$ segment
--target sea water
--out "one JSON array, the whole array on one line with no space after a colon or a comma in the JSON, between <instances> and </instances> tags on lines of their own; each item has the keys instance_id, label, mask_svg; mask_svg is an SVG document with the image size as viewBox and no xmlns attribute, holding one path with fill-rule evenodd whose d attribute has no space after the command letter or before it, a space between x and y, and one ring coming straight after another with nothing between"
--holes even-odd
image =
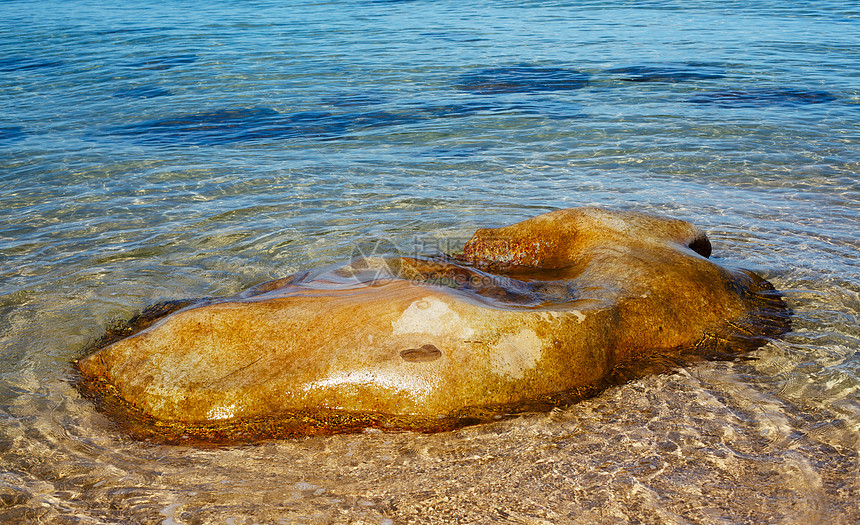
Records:
<instances>
[{"instance_id":1,"label":"sea water","mask_svg":"<svg viewBox=\"0 0 860 525\"><path fill-rule=\"evenodd\" d=\"M0 468L0 521L7 523L854 523L860 520L860 256L860 8L852 2L716 1L354 1L13 1L0 2ZM159 300L229 294L291 272L341 261L369 241L411 254L456 251L477 227L506 225L552 209L592 205L665 214L691 221L709 232L717 262L758 271L782 291L793 312L793 331L740 361L700 363L625 384L571 407L441 434L363 433L208 449L151 445L125 437L71 386L70 362L111 323Z\"/></svg>"}]
</instances>

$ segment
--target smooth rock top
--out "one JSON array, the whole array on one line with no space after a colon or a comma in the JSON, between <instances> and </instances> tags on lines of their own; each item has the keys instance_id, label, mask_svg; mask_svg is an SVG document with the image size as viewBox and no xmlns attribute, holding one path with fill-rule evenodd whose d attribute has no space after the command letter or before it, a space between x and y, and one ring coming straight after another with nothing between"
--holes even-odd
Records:
<instances>
[{"instance_id":1,"label":"smooth rock top","mask_svg":"<svg viewBox=\"0 0 860 525\"><path fill-rule=\"evenodd\" d=\"M130 337L107 333L94 352L77 362L81 389L133 433L154 439L228 442L312 433L356 430L368 426L440 431L509 414L568 404L683 355L733 353L756 347L788 328L784 306L770 285L750 272L725 270L708 259L712 246L703 232L683 221L636 213L583 208L554 211L507 227L478 230L459 255L435 259L401 258L352 260L351 264L302 273L260 285L232 297L158 305L129 322Z\"/></svg>"}]
</instances>

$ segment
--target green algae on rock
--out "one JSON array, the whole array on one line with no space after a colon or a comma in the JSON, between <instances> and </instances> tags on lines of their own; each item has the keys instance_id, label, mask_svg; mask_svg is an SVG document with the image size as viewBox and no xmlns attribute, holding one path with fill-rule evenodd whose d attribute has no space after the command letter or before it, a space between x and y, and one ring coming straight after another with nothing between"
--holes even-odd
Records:
<instances>
[{"instance_id":1,"label":"green algae on rock","mask_svg":"<svg viewBox=\"0 0 860 525\"><path fill-rule=\"evenodd\" d=\"M359 258L346 265L305 272L260 285L230 297L153 305L126 325L105 335L90 354L76 362L80 390L136 437L166 442L225 443L376 428L439 431L576 402L614 384L691 358L733 355L758 347L789 329L788 313L779 295L768 282L748 271L726 269L708 260L712 247L705 233L687 222L647 214L591 208L557 210L504 228L478 230L460 254L441 258Z\"/></svg>"}]
</instances>

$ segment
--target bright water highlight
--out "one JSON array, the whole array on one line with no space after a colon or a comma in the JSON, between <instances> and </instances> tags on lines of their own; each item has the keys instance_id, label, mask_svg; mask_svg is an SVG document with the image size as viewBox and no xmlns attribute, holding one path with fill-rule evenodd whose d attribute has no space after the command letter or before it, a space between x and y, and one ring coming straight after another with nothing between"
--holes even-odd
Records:
<instances>
[{"instance_id":1,"label":"bright water highlight","mask_svg":"<svg viewBox=\"0 0 860 525\"><path fill-rule=\"evenodd\" d=\"M846 2L554 2L352 1L227 4L219 2L5 2L0 5L0 416L0 519L5 522L294 523L522 522L531 523L857 523L860 422L860 241L860 10ZM709 232L718 262L756 270L784 291L795 314L793 332L742 361L706 363L629 383L568 409L437 435L367 433L221 449L159 447L126 439L71 387L69 361L110 323L159 300L235 293L259 282L346 259L359 244L378 238L404 252L427 254L460 246L477 227L505 225L554 208L597 205L661 213L691 221Z\"/></svg>"}]
</instances>

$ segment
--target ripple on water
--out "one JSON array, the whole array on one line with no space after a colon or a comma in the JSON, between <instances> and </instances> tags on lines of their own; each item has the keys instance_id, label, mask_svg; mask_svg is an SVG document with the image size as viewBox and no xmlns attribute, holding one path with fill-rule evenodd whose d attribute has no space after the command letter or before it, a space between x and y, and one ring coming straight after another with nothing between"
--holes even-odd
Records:
<instances>
[{"instance_id":1,"label":"ripple on water","mask_svg":"<svg viewBox=\"0 0 860 525\"><path fill-rule=\"evenodd\" d=\"M146 99L173 95L173 93L169 90L153 86L141 86L128 88L115 91L112 96L117 98Z\"/></svg>"},{"instance_id":2,"label":"ripple on water","mask_svg":"<svg viewBox=\"0 0 860 525\"><path fill-rule=\"evenodd\" d=\"M578 107L569 105L541 109L538 104L491 104L466 102L459 104L419 104L388 109L366 109L362 104L354 111L310 111L283 113L267 107L233 107L168 116L112 129L111 133L143 143L165 145L179 144L206 145L268 141L290 139L332 139L368 130L425 123L434 128L439 126L438 119L461 118L483 113L496 115L503 114L541 115L553 118L578 118L583 116ZM170 93L142 88L122 92L119 96L132 97L163 96Z\"/></svg>"},{"instance_id":3,"label":"ripple on water","mask_svg":"<svg viewBox=\"0 0 860 525\"><path fill-rule=\"evenodd\" d=\"M117 135L135 138L141 142L155 144L216 144L280 138L311 136L329 136L341 134L345 131L345 127L335 122L327 122L328 112L309 112L284 115L270 108L264 107L231 107L178 115L146 121L113 130Z\"/></svg>"},{"instance_id":4,"label":"ripple on water","mask_svg":"<svg viewBox=\"0 0 860 525\"><path fill-rule=\"evenodd\" d=\"M0 60L0 72L9 72L55 68L64 65L64 62L60 61L44 60L39 58L25 57L7 57Z\"/></svg>"},{"instance_id":5,"label":"ripple on water","mask_svg":"<svg viewBox=\"0 0 860 525\"><path fill-rule=\"evenodd\" d=\"M672 83L719 79L725 77L725 67L719 64L691 62L684 63L647 65L639 65L610 69L605 72L613 78L625 82L657 82Z\"/></svg>"},{"instance_id":6,"label":"ripple on water","mask_svg":"<svg viewBox=\"0 0 860 525\"><path fill-rule=\"evenodd\" d=\"M701 93L691 97L688 101L699 104L708 104L728 108L753 108L774 106L783 107L791 107L832 102L838 100L836 96L826 91L820 90L812 90L801 88L783 87L781 88L755 88L740 90L724 90Z\"/></svg>"},{"instance_id":7,"label":"ripple on water","mask_svg":"<svg viewBox=\"0 0 860 525\"><path fill-rule=\"evenodd\" d=\"M587 73L572 69L557 67L547 67L524 64L518 65L478 69L464 74L459 79L456 88L462 91L478 94L532 93L544 92L577 90L586 86L589 77Z\"/></svg>"},{"instance_id":8,"label":"ripple on water","mask_svg":"<svg viewBox=\"0 0 860 525\"><path fill-rule=\"evenodd\" d=\"M8 126L4 127L0 127L0 143L10 142L24 138L26 134L23 128L19 126Z\"/></svg>"},{"instance_id":9,"label":"ripple on water","mask_svg":"<svg viewBox=\"0 0 860 525\"><path fill-rule=\"evenodd\" d=\"M157 71L171 69L175 67L182 66L193 63L197 60L197 56L192 54L181 54L179 55L171 55L155 57L129 63L127 67L144 70L153 70Z\"/></svg>"}]
</instances>

